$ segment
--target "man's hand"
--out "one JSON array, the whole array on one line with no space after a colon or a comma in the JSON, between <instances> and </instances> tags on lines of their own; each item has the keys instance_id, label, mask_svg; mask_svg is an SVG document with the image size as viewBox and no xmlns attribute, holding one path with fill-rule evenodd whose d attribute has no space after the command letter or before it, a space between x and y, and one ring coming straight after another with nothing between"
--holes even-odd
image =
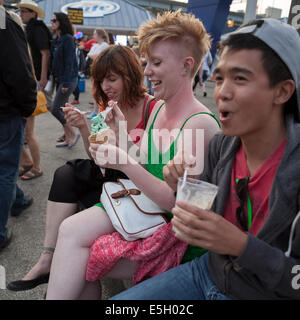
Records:
<instances>
[{"instance_id":1,"label":"man's hand","mask_svg":"<svg viewBox=\"0 0 300 320\"><path fill-rule=\"evenodd\" d=\"M169 186L176 192L177 188L178 178L183 176L184 174L184 170L190 168L194 165L196 160L194 156L190 155L189 157L184 157L183 152L178 152L178 154L163 167L163 173L164 179Z\"/></svg>"},{"instance_id":2,"label":"man's hand","mask_svg":"<svg viewBox=\"0 0 300 320\"><path fill-rule=\"evenodd\" d=\"M221 216L211 211L203 210L186 202L180 201L175 202L177 206L171 210L174 215L172 221L172 225L181 232L175 235L181 240L193 245L206 249L215 253L234 256L239 256L243 251L246 245L248 237L247 234L225 219Z\"/></svg>"},{"instance_id":3,"label":"man's hand","mask_svg":"<svg viewBox=\"0 0 300 320\"><path fill-rule=\"evenodd\" d=\"M68 88L63 88L65 87L61 88L61 90L62 94L68 93L66 92L70 89Z\"/></svg>"}]
</instances>

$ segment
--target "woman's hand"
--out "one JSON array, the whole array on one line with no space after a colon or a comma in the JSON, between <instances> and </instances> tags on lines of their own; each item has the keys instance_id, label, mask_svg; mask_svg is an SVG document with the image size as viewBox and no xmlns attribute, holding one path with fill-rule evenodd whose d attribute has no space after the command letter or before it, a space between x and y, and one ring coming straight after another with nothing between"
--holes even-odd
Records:
<instances>
[{"instance_id":1,"label":"woman's hand","mask_svg":"<svg viewBox=\"0 0 300 320\"><path fill-rule=\"evenodd\" d=\"M211 211L201 209L193 205L183 201L177 201L176 204L178 206L172 209L174 216L172 223L176 229L178 229L180 233L176 233L176 236L181 240L193 245L206 249L215 253L234 256L239 256L243 251L246 245L248 237L246 233L221 216Z\"/></svg>"},{"instance_id":2,"label":"woman's hand","mask_svg":"<svg viewBox=\"0 0 300 320\"><path fill-rule=\"evenodd\" d=\"M164 179L169 186L176 192L177 188L178 178L183 176L184 174L185 169L187 169L192 168L195 163L196 160L194 156L190 155L189 157L184 157L183 152L178 152L178 154L163 167L163 173Z\"/></svg>"},{"instance_id":3,"label":"woman's hand","mask_svg":"<svg viewBox=\"0 0 300 320\"><path fill-rule=\"evenodd\" d=\"M110 144L90 144L90 146L89 151L95 162L98 166L106 168L110 168L118 170L122 170L122 168L128 164L130 160L133 161L128 155L127 153L118 147L114 145Z\"/></svg>"},{"instance_id":4,"label":"woman's hand","mask_svg":"<svg viewBox=\"0 0 300 320\"><path fill-rule=\"evenodd\" d=\"M120 131L123 132L127 134L127 126L126 128L121 126L121 123L126 124L124 123L126 120L118 105L116 101L111 100L111 101L108 102L108 106L113 108L107 115L105 119L106 124L115 132L116 137L118 137Z\"/></svg>"},{"instance_id":5,"label":"woman's hand","mask_svg":"<svg viewBox=\"0 0 300 320\"><path fill-rule=\"evenodd\" d=\"M82 113L73 107L71 104L67 103L66 102L65 107L62 108L62 109L65 115L65 118L68 124L72 126L76 127L79 129L83 127L87 126L87 123L83 113Z\"/></svg>"}]
</instances>

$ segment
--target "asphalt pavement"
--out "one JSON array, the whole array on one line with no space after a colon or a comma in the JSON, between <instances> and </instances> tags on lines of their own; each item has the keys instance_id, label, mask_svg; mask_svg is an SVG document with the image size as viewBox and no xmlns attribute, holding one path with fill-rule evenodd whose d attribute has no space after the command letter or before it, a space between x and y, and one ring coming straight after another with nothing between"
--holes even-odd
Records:
<instances>
[{"instance_id":1,"label":"asphalt pavement","mask_svg":"<svg viewBox=\"0 0 300 320\"><path fill-rule=\"evenodd\" d=\"M18 183L25 193L25 194L34 197L34 203L18 217L9 217L8 226L13 232L13 236L12 241L9 246L0 252L0 300L43 300L47 287L46 283L31 290L19 292L13 292L2 288L1 281L5 277L6 283L20 279L26 274L37 261L42 250L44 237L45 224L46 204L53 176L55 169L59 167L69 160L77 158L87 158L81 138L73 149L63 148L56 148L56 138L62 134L62 128L59 122L48 112L36 117L35 130L35 134L40 144L42 176L32 180L26 181L19 179ZM120 280L110 279L102 279L103 299L106 299L125 289L124 283ZM198 85L195 93L196 97L213 112L217 114L217 109L213 97L213 91L214 83L209 81L206 83L208 96L204 97ZM80 104L78 108L83 111L92 112L93 110L91 92L91 84L90 80L86 80L86 91L80 94ZM73 101L73 96L71 96L69 101Z\"/></svg>"}]
</instances>

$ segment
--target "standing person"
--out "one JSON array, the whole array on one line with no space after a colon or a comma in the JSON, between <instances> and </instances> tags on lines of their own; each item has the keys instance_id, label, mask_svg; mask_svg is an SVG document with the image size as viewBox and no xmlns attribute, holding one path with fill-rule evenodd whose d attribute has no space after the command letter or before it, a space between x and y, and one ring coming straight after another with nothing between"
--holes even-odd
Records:
<instances>
[{"instance_id":1,"label":"standing person","mask_svg":"<svg viewBox=\"0 0 300 320\"><path fill-rule=\"evenodd\" d=\"M3 0L0 0L0 15L1 19L0 28L0 40L3 45L0 51L0 250L6 247L9 243L11 239L11 234L6 227L9 213L11 209L17 214L32 203L25 196L22 190L17 187L17 182L19 163L22 147L24 140L24 131L26 123L25 117L30 116L34 110L36 105L36 83L34 79L25 35L22 29L10 16L5 10L3 6Z\"/></svg>"},{"instance_id":2,"label":"standing person","mask_svg":"<svg viewBox=\"0 0 300 320\"><path fill-rule=\"evenodd\" d=\"M150 116L140 149L136 146L131 146L129 151L119 148L115 144L99 145L91 144L90 152L98 165L123 171L149 198L166 210L170 210L174 204L173 191L163 180L162 169L166 162L184 151L195 153L196 139L189 139L185 144L182 138L185 133L196 134L198 128L204 135L204 144L198 157L202 157L208 143L218 130L218 124L213 114L195 98L192 89L192 81L203 57L210 45L210 39L202 23L192 15L178 12L168 12L141 27L139 31L139 42L141 53L146 55L147 63L144 73L150 77L153 87L155 98L163 100L157 102ZM152 276L180 263L184 256L193 254L183 242L176 240L170 223L160 228L150 237L132 242L123 241L114 228L104 209L99 204L67 219L61 224L51 267L47 299L60 299L99 298L101 294L98 280L105 276L127 279L133 279L133 283ZM113 118L110 122L117 128L120 120L124 120L124 115L115 104L112 113ZM116 159L106 159L103 164L103 152L116 155ZM140 163L129 154L141 153ZM130 140L124 129L120 128L119 134ZM175 136L170 139L170 132L176 132ZM114 161L121 158L128 161ZM65 272L71 268L73 272Z\"/></svg>"},{"instance_id":3,"label":"standing person","mask_svg":"<svg viewBox=\"0 0 300 320\"><path fill-rule=\"evenodd\" d=\"M211 71L210 67L212 64L212 57L210 51L208 51L205 56L202 63L200 68L198 72L195 77L194 86L193 84L193 89L194 91L199 81L200 88L201 86L203 92L203 96L206 97L207 95L207 93L205 83L207 79L211 76Z\"/></svg>"},{"instance_id":4,"label":"standing person","mask_svg":"<svg viewBox=\"0 0 300 320\"><path fill-rule=\"evenodd\" d=\"M56 94L51 108L51 112L58 121L62 124L64 132L64 141L56 144L56 147L66 147L71 148L76 145L80 137L80 134L76 134L75 130L66 121L62 109L68 101L70 96L77 86L78 76L78 67L76 59L75 44L73 37L73 30L72 25L67 15L60 12L55 12L51 20L52 29L56 36L52 43L51 52L52 50L52 72L55 78L56 84Z\"/></svg>"},{"instance_id":5,"label":"standing person","mask_svg":"<svg viewBox=\"0 0 300 320\"><path fill-rule=\"evenodd\" d=\"M38 20L38 18L43 19L45 15L43 9L38 6L34 1L28 0L23 0L16 5L20 10L20 14L22 21L26 26L25 28L28 41L34 66L35 75L38 82L38 89L43 90L48 100L49 105L51 102L51 96L44 89L47 83L49 74L50 50L52 35L42 20ZM35 116L30 116L27 120L25 135L25 139L27 142L31 156L27 152L25 147L23 147L21 160L20 175L22 180L29 180L41 176L43 173L40 166L40 149L39 144L34 134Z\"/></svg>"},{"instance_id":6,"label":"standing person","mask_svg":"<svg viewBox=\"0 0 300 320\"><path fill-rule=\"evenodd\" d=\"M22 21L26 26L25 29L31 52L34 66L35 74L41 89L45 88L47 83L49 74L50 56L50 48L51 44L52 36L49 30L43 21L38 19L43 19L45 15L43 9L38 6L34 1L28 0L23 0L19 3L15 5L20 9L20 14Z\"/></svg>"},{"instance_id":7,"label":"standing person","mask_svg":"<svg viewBox=\"0 0 300 320\"><path fill-rule=\"evenodd\" d=\"M101 51L108 47L109 39L108 35L104 29L95 29L93 35L93 37L96 42L92 46L87 56L89 59L94 60ZM94 112L86 118L91 119L97 115L99 111L99 106L94 100Z\"/></svg>"},{"instance_id":8,"label":"standing person","mask_svg":"<svg viewBox=\"0 0 300 320\"><path fill-rule=\"evenodd\" d=\"M218 185L219 191L211 211L206 211L188 203L180 201L176 202L177 207L172 210L175 216L173 223L183 234L179 239L206 248L210 251L201 257L147 281L115 297L115 299L201 299L226 299L273 300L300 299L299 289L297 283L297 267L300 263L300 174L299 170L300 148L300 89L299 85L300 73L299 55L300 49L300 40L297 31L291 26L274 19L263 19L253 21L234 32L222 43L223 49L219 62L214 72L216 84L214 96L219 109L223 134L215 135L210 144L202 179ZM172 186L176 186L176 180L165 171Z\"/></svg>"},{"instance_id":9,"label":"standing person","mask_svg":"<svg viewBox=\"0 0 300 320\"><path fill-rule=\"evenodd\" d=\"M86 66L86 63L84 55L83 50L79 48L79 45L77 37L75 38L76 48L76 58L78 66L78 81L77 86L73 93L74 97L73 102L72 100L72 105L76 105L80 103L79 100L80 93L79 84L80 77L83 77L84 75L85 70Z\"/></svg>"}]
</instances>

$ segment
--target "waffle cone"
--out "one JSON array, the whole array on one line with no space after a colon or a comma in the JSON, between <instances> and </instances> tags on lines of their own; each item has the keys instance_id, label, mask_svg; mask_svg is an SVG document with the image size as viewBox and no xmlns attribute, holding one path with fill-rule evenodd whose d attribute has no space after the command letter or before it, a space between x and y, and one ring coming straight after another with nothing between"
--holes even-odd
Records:
<instances>
[{"instance_id":1,"label":"waffle cone","mask_svg":"<svg viewBox=\"0 0 300 320\"><path fill-rule=\"evenodd\" d=\"M109 129L107 129L100 132L89 136L88 139L90 143L99 144L104 144L108 142L109 136Z\"/></svg>"}]
</instances>

